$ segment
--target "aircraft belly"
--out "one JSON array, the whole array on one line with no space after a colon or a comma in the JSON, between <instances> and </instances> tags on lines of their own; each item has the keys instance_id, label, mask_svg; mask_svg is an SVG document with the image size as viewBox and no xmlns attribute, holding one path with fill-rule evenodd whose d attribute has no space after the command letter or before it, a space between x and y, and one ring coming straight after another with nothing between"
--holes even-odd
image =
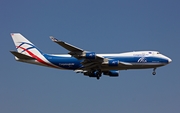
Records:
<instances>
[{"instance_id":1,"label":"aircraft belly","mask_svg":"<svg viewBox=\"0 0 180 113\"><path fill-rule=\"evenodd\" d=\"M164 64L159 64L161 63L157 64L141 64L137 63L139 64L135 64L128 66L130 65L126 66L121 66L123 65L115 66L102 66L101 69L104 70L121 70L134 69L143 69L154 68L162 66L164 66Z\"/></svg>"}]
</instances>

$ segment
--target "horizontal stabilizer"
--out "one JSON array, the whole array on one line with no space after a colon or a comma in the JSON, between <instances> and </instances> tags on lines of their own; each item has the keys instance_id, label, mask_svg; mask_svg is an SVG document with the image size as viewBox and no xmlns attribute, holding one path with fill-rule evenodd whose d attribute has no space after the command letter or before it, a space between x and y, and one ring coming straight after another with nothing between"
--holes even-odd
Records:
<instances>
[{"instance_id":1,"label":"horizontal stabilizer","mask_svg":"<svg viewBox=\"0 0 180 113\"><path fill-rule=\"evenodd\" d=\"M10 51L13 55L20 59L29 60L34 60L36 58L33 58L24 54L19 53L16 51Z\"/></svg>"}]
</instances>

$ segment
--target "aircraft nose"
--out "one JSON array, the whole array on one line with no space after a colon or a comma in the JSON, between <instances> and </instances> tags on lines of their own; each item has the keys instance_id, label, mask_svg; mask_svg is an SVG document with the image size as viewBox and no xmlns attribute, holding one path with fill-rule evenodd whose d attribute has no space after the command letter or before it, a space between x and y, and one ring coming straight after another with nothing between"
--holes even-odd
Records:
<instances>
[{"instance_id":1,"label":"aircraft nose","mask_svg":"<svg viewBox=\"0 0 180 113\"><path fill-rule=\"evenodd\" d=\"M168 59L168 63L171 63L172 61L169 57Z\"/></svg>"}]
</instances>

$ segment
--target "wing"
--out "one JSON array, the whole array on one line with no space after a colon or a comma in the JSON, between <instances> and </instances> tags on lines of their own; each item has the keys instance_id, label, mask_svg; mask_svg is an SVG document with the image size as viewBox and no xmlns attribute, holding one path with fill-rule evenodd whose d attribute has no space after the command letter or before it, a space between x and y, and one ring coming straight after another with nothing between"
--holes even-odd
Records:
<instances>
[{"instance_id":1,"label":"wing","mask_svg":"<svg viewBox=\"0 0 180 113\"><path fill-rule=\"evenodd\" d=\"M71 52L83 52L84 50L74 46L65 42L58 40L55 38L51 36L50 37L50 38L52 41L57 43L58 44Z\"/></svg>"},{"instance_id":2,"label":"wing","mask_svg":"<svg viewBox=\"0 0 180 113\"><path fill-rule=\"evenodd\" d=\"M72 45L63 41L61 41L51 36L50 35L50 39L54 42L58 44L63 47L69 51L71 52L67 53L79 59L83 57L86 57L84 56L88 54L89 55L90 55L94 53L95 52L92 52L86 51L82 49ZM97 59L102 59L104 58L100 56L96 56Z\"/></svg>"},{"instance_id":3,"label":"wing","mask_svg":"<svg viewBox=\"0 0 180 113\"><path fill-rule=\"evenodd\" d=\"M100 68L102 64L103 65L107 65L110 60L111 60L113 59L109 59L98 55L93 52L86 51L82 49L77 47L65 42L59 40L51 36L50 35L50 39L54 42L58 44L63 47L69 51L71 52L67 53L78 59L83 59L81 63L83 66L78 69L79 70L91 70L95 69L95 70ZM118 61L118 66L119 64L124 66L125 65L131 65L130 63L122 62Z\"/></svg>"}]
</instances>

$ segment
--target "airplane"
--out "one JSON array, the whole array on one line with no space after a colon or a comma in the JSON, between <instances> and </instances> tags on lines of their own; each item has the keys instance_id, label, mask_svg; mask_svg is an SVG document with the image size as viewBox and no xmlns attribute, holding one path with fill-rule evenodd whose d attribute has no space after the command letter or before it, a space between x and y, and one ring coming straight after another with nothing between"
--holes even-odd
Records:
<instances>
[{"instance_id":1,"label":"airplane","mask_svg":"<svg viewBox=\"0 0 180 113\"><path fill-rule=\"evenodd\" d=\"M119 76L119 71L121 70L138 69L147 69L152 68L153 70L152 74L155 75L156 71L155 70L159 67L164 66L172 62L172 60L166 56L162 54L157 51L137 51L120 53L112 54L96 54L95 52L87 51L84 50L68 43L57 39L51 36L50 37L51 40L69 51L68 54L50 54L44 53L22 35L19 33L11 33L12 38L16 47L17 51L10 51L15 57L16 60L22 62L33 64L50 67L53 68L67 70L72 70L77 73L82 73L86 76L98 78L99 80L102 75L106 75L111 77L115 77Z\"/></svg>"}]
</instances>

